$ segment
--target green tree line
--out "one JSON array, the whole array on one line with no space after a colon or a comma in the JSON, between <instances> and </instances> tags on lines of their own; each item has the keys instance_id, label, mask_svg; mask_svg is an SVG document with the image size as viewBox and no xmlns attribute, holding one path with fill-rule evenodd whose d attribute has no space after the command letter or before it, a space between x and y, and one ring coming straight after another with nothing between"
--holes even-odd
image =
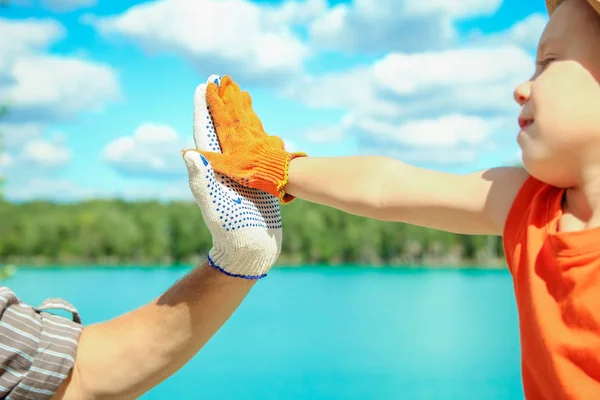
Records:
<instances>
[{"instance_id":1,"label":"green tree line","mask_svg":"<svg viewBox=\"0 0 600 400\"><path fill-rule=\"evenodd\" d=\"M197 263L205 256L213 242L196 203L129 202L118 200L94 200L69 204L45 202L13 203L0 200L0 263L12 263L24 265L88 264L101 265L165 265ZM279 265L317 264L322 265L356 264L363 265L408 265L455 266L473 265L480 266L503 265L502 241L495 237L459 235L398 223L381 222L344 213L338 210L298 200L282 207L283 225L283 244Z\"/></svg>"},{"instance_id":2,"label":"green tree line","mask_svg":"<svg viewBox=\"0 0 600 400\"><path fill-rule=\"evenodd\" d=\"M5 182L5 178L2 174L2 172L0 169L0 202L4 197L4 193L3 191ZM3 155L5 151L3 137L2 138L2 133L0 130L0 157ZM0 122L6 114L7 112L7 107L5 106L1 106L0 104Z\"/></svg>"}]
</instances>

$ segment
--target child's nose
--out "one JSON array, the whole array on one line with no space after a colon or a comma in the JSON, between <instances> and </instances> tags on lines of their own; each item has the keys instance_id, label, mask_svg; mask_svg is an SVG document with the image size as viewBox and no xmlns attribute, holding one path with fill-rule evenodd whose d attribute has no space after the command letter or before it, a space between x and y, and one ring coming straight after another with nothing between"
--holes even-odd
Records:
<instances>
[{"instance_id":1,"label":"child's nose","mask_svg":"<svg viewBox=\"0 0 600 400\"><path fill-rule=\"evenodd\" d=\"M514 98L517 103L522 106L523 105L529 100L531 88L531 81L527 81L520 84L515 88L514 93Z\"/></svg>"}]
</instances>

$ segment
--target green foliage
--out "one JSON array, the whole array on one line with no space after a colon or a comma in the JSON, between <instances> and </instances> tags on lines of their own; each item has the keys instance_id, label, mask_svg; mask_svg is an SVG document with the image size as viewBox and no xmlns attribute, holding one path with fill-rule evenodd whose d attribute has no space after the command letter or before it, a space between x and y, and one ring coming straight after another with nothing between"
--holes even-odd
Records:
<instances>
[{"instance_id":1,"label":"green foliage","mask_svg":"<svg viewBox=\"0 0 600 400\"><path fill-rule=\"evenodd\" d=\"M27 264L127 264L150 265L185 264L199 262L212 246L212 239L197 205L193 203L126 202L118 200L96 200L73 204L56 204L45 202L33 202L21 204L0 203L0 262ZM287 265L299 264L428 265L446 265L459 266L465 264L487 265L502 258L501 239L482 236L476 237L446 233L404 224L380 222L347 214L337 210L298 200L282 208L284 227L284 238L280 263Z\"/></svg>"},{"instance_id":2,"label":"green foliage","mask_svg":"<svg viewBox=\"0 0 600 400\"><path fill-rule=\"evenodd\" d=\"M3 189L3 187L6 181L5 177L1 176L0 177L0 201L4 198ZM8 110L6 106L0 106L0 121L7 114ZM1 157L5 150L4 145L2 134L1 130L0 133L0 155Z\"/></svg>"}]
</instances>

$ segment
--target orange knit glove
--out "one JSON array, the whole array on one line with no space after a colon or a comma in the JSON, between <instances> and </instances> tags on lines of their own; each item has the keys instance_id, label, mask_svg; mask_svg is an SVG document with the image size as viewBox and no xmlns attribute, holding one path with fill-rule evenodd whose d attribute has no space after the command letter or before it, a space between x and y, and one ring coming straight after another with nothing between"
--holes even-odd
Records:
<instances>
[{"instance_id":1,"label":"orange knit glove","mask_svg":"<svg viewBox=\"0 0 600 400\"><path fill-rule=\"evenodd\" d=\"M270 136L264 131L262 123L252 108L252 101L248 92L242 92L237 84L230 77L226 76L221 79L220 87L213 83L208 84L206 92L207 101L222 153L210 152L191 149L201 153L210 163L215 171L227 176L245 187L255 188L271 194L279 199L284 204L291 202L295 197L283 191L288 179L288 169L290 161L297 157L303 157L308 155L299 152L291 153L286 151L282 139L276 136Z\"/></svg>"}]
</instances>

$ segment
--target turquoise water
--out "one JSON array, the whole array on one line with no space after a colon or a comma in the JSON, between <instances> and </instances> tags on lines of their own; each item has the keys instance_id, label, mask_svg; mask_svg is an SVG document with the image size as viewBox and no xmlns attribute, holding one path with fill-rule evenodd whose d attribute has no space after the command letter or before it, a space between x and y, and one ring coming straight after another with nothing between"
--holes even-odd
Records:
<instances>
[{"instance_id":1,"label":"turquoise water","mask_svg":"<svg viewBox=\"0 0 600 400\"><path fill-rule=\"evenodd\" d=\"M236 313L208 344L186 367L142 398L146 400L171 399L309 399L313 400L396 399L501 399L523 399L520 377L518 322L510 275L503 271L459 271L340 268L307 268L273 270L267 279L260 281ZM150 301L174 283L187 269L53 269L21 269L15 276L2 283L14 289L23 300L30 304L37 304L47 297L63 297L78 306L85 324L109 319Z\"/></svg>"}]
</instances>

